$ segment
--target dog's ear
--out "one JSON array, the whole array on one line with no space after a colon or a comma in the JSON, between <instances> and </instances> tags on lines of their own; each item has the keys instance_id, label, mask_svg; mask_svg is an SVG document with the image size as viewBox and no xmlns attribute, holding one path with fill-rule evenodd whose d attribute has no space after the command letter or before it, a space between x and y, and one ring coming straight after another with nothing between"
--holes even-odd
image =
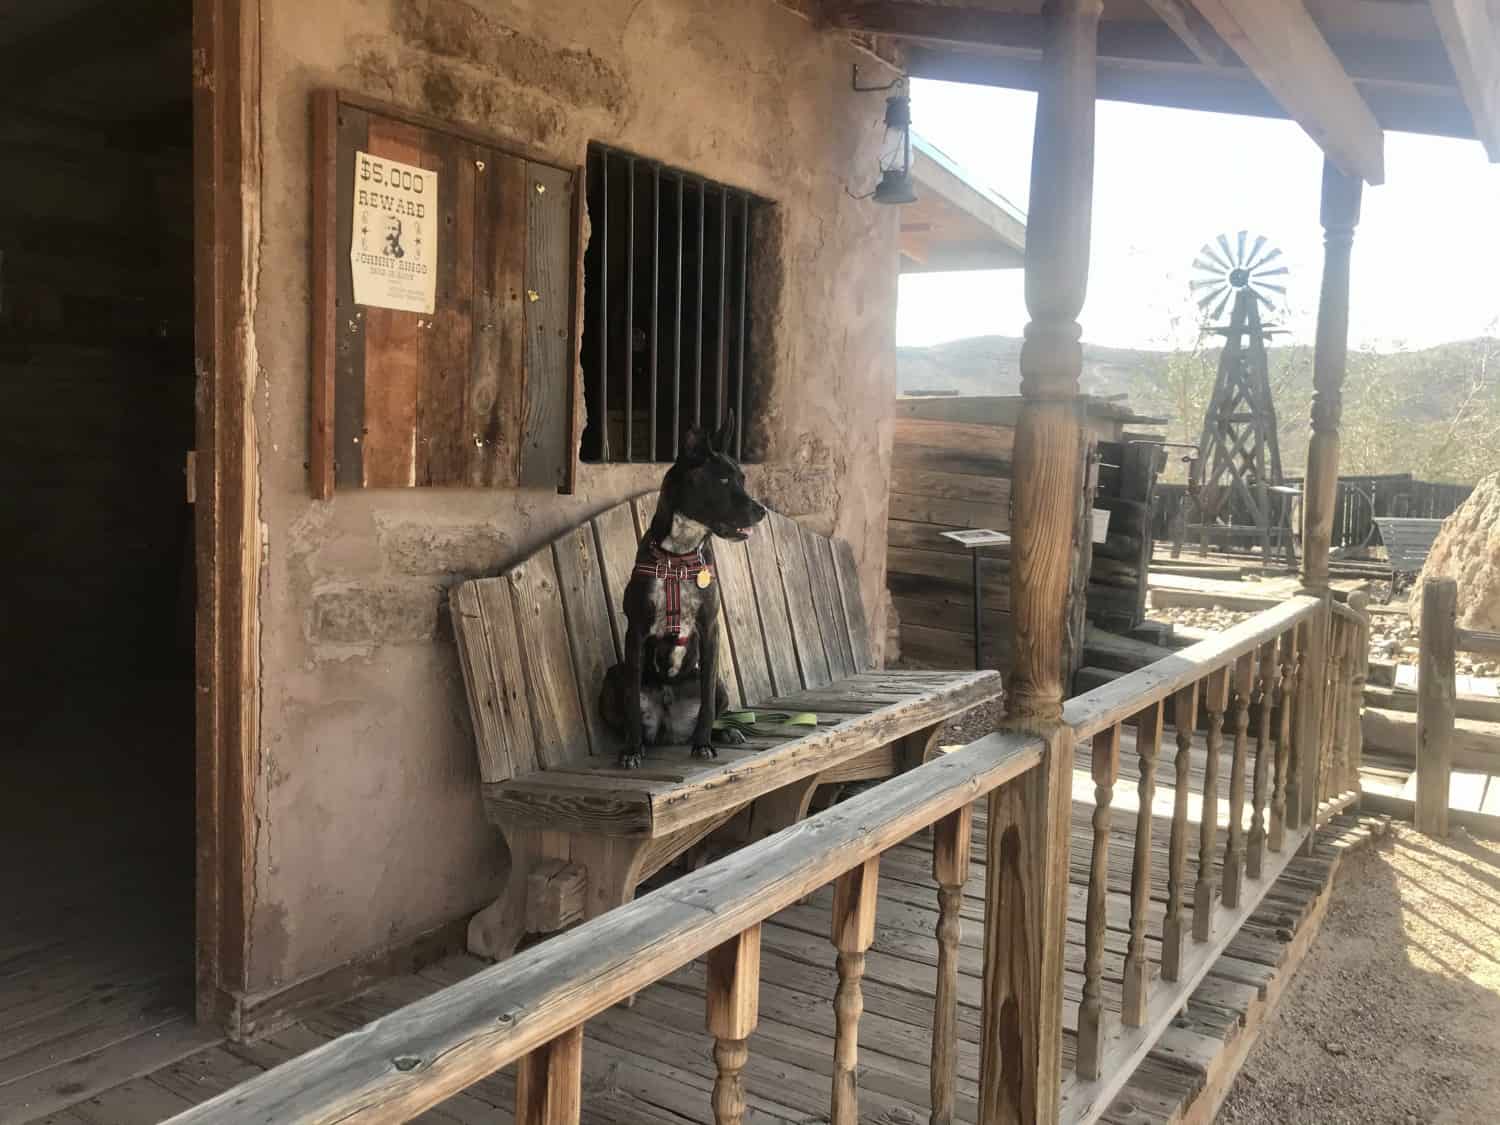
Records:
<instances>
[{"instance_id":1,"label":"dog's ear","mask_svg":"<svg viewBox=\"0 0 1500 1125\"><path fill-rule=\"evenodd\" d=\"M684 462L697 463L704 461L709 455L711 447L711 440L706 432L701 426L692 425L684 436L680 447L679 460Z\"/></svg>"},{"instance_id":2,"label":"dog's ear","mask_svg":"<svg viewBox=\"0 0 1500 1125\"><path fill-rule=\"evenodd\" d=\"M712 450L719 453L727 453L733 449L733 440L736 430L736 414L734 408L729 408L718 430L713 436L710 442Z\"/></svg>"}]
</instances>

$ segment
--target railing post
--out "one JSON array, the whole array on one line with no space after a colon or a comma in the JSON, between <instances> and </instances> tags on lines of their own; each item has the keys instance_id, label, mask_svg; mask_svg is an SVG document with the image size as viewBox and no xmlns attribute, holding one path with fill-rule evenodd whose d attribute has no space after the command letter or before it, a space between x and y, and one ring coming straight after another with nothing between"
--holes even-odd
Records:
<instances>
[{"instance_id":1,"label":"railing post","mask_svg":"<svg viewBox=\"0 0 1500 1125\"><path fill-rule=\"evenodd\" d=\"M1367 610L1368 597L1363 592L1357 591L1350 595L1349 605L1360 617L1360 623L1351 630L1353 649L1348 688L1349 716L1348 748L1350 757L1351 780L1349 788L1362 792L1361 770L1363 753L1362 714L1368 667L1369 641L1369 618Z\"/></svg>"},{"instance_id":2,"label":"railing post","mask_svg":"<svg viewBox=\"0 0 1500 1125\"><path fill-rule=\"evenodd\" d=\"M1187 933L1183 909L1188 847L1192 740L1197 721L1199 686L1195 683L1175 693L1173 701L1173 717L1176 739L1174 810L1169 845L1168 902L1162 930L1162 977L1173 982L1179 980Z\"/></svg>"},{"instance_id":3,"label":"railing post","mask_svg":"<svg viewBox=\"0 0 1500 1125\"><path fill-rule=\"evenodd\" d=\"M1211 672L1206 681L1204 704L1208 717L1204 782L1200 823L1200 842L1194 898L1193 938L1195 942L1207 942L1212 935L1215 882L1214 878L1218 812L1217 782L1222 746L1222 732L1229 687L1229 668L1221 668Z\"/></svg>"},{"instance_id":4,"label":"railing post","mask_svg":"<svg viewBox=\"0 0 1500 1125\"><path fill-rule=\"evenodd\" d=\"M858 1125L858 1089L857 1066L859 1021L863 1011L862 979L866 953L873 941L878 899L879 857L873 857L840 877L835 884L831 939L837 951L838 984L834 1001L836 1029L830 1120L831 1125Z\"/></svg>"},{"instance_id":5,"label":"railing post","mask_svg":"<svg viewBox=\"0 0 1500 1125\"><path fill-rule=\"evenodd\" d=\"M980 1050L980 1125L1051 1125L1058 1120L1061 1073L1062 1010L1068 881L1073 743L1071 731L1060 724L1042 735L1048 743L1042 764L990 794L988 812L983 998Z\"/></svg>"},{"instance_id":6,"label":"railing post","mask_svg":"<svg viewBox=\"0 0 1500 1125\"><path fill-rule=\"evenodd\" d=\"M973 805L967 805L935 824L933 840L933 875L938 886L939 916L936 929L938 957L934 1005L934 1020L930 1066L930 1125L951 1125L954 1119L955 1087L957 1071L958 1039L957 1023L959 944L961 936L960 910L964 884L969 876L973 817Z\"/></svg>"},{"instance_id":7,"label":"railing post","mask_svg":"<svg viewBox=\"0 0 1500 1125\"><path fill-rule=\"evenodd\" d=\"M707 959L706 1028L715 1038L714 1055L717 1071L712 1100L716 1125L739 1125L746 1110L742 1071L748 1059L748 1040L757 1025L760 976L761 925L756 924L714 950Z\"/></svg>"},{"instance_id":8,"label":"railing post","mask_svg":"<svg viewBox=\"0 0 1500 1125\"><path fill-rule=\"evenodd\" d=\"M1299 674L1295 717L1297 766L1294 776L1298 828L1308 830L1308 840L1312 838L1319 801L1319 772L1325 732L1323 719L1326 691L1329 622L1331 611L1325 594L1322 610L1307 621L1299 651Z\"/></svg>"},{"instance_id":9,"label":"railing post","mask_svg":"<svg viewBox=\"0 0 1500 1125\"><path fill-rule=\"evenodd\" d=\"M1114 724L1095 735L1092 742L1091 773L1095 786L1095 807L1092 817L1093 840L1085 919L1085 970L1079 1018L1076 1068L1081 1077L1093 1079L1100 1076L1104 1037L1104 1013L1102 993L1103 958L1107 920L1108 857L1113 788L1119 776L1120 726Z\"/></svg>"},{"instance_id":10,"label":"railing post","mask_svg":"<svg viewBox=\"0 0 1500 1125\"><path fill-rule=\"evenodd\" d=\"M1223 880L1222 899L1227 908L1238 908L1243 875L1244 849L1243 817L1245 798L1245 773L1247 760L1250 698L1253 689L1255 656L1253 651L1240 656L1234 665L1233 684L1234 740L1232 753L1228 816L1229 820L1222 876Z\"/></svg>"},{"instance_id":11,"label":"railing post","mask_svg":"<svg viewBox=\"0 0 1500 1125\"><path fill-rule=\"evenodd\" d=\"M581 1115L581 1098L583 1025L579 1025L522 1058L517 1065L515 1125L577 1125Z\"/></svg>"},{"instance_id":12,"label":"railing post","mask_svg":"<svg viewBox=\"0 0 1500 1125\"><path fill-rule=\"evenodd\" d=\"M1144 1026L1149 997L1150 966L1146 949L1146 916L1150 902L1153 816L1152 811L1155 789L1155 769L1164 723L1164 703L1158 702L1149 705L1135 716L1137 752L1139 760L1138 809L1132 859L1130 931L1123 969L1122 1022L1127 1027Z\"/></svg>"},{"instance_id":13,"label":"railing post","mask_svg":"<svg viewBox=\"0 0 1500 1125\"><path fill-rule=\"evenodd\" d=\"M1445 578L1428 578L1423 585L1419 644L1418 699L1416 742L1416 775L1415 828L1427 834L1441 837L1448 835L1448 813L1456 700L1456 580Z\"/></svg>"},{"instance_id":14,"label":"railing post","mask_svg":"<svg viewBox=\"0 0 1500 1125\"><path fill-rule=\"evenodd\" d=\"M1261 646L1258 655L1258 679L1256 709L1257 731L1252 793L1252 820L1246 852L1246 876L1255 880L1261 877L1267 835L1266 822L1267 790L1270 779L1270 767L1274 751L1271 740L1274 691L1278 669L1276 640L1272 639Z\"/></svg>"},{"instance_id":15,"label":"railing post","mask_svg":"<svg viewBox=\"0 0 1500 1125\"><path fill-rule=\"evenodd\" d=\"M1296 647L1297 629L1293 627L1282 634L1279 640L1280 677L1278 691L1277 736L1268 841L1269 850L1279 853L1283 849L1288 811L1287 792L1292 731L1292 715L1295 709L1297 652Z\"/></svg>"}]
</instances>

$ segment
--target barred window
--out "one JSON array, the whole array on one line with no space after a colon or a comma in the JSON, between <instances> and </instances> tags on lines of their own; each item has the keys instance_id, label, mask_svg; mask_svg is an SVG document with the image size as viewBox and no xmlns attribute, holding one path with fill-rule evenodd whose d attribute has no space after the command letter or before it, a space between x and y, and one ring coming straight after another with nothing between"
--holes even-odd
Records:
<instances>
[{"instance_id":1,"label":"barred window","mask_svg":"<svg viewBox=\"0 0 1500 1125\"><path fill-rule=\"evenodd\" d=\"M717 425L729 408L735 409L737 422L732 454L745 458L746 412L760 409L751 341L747 339L751 300L750 250L759 211L769 204L750 193L599 144L591 144L587 159L587 202L591 233L584 263L585 311L582 357L587 422L582 437L581 459L594 463L665 462L675 459L682 437L693 424Z\"/></svg>"}]
</instances>

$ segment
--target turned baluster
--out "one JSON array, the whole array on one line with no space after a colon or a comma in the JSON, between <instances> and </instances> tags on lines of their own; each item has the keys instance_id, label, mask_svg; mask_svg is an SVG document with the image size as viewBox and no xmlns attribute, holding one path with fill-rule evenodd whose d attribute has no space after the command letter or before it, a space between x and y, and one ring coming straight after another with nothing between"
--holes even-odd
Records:
<instances>
[{"instance_id":1,"label":"turned baluster","mask_svg":"<svg viewBox=\"0 0 1500 1125\"><path fill-rule=\"evenodd\" d=\"M1158 701L1135 715L1136 737L1140 771L1138 790L1139 808L1135 835L1130 896L1131 900L1130 933L1123 973L1122 1021L1127 1027L1144 1025L1149 993L1149 964L1146 953L1146 915L1150 897L1152 810L1155 788L1155 770L1163 727L1164 705Z\"/></svg>"},{"instance_id":2,"label":"turned baluster","mask_svg":"<svg viewBox=\"0 0 1500 1125\"><path fill-rule=\"evenodd\" d=\"M524 1056L518 1063L516 1081L516 1125L577 1125L581 1115L581 1095L583 1026L579 1025Z\"/></svg>"},{"instance_id":3,"label":"turned baluster","mask_svg":"<svg viewBox=\"0 0 1500 1125\"><path fill-rule=\"evenodd\" d=\"M1213 905L1215 890L1215 860L1218 814L1217 780L1222 749L1222 732L1228 696L1229 669L1221 668L1211 673L1206 682L1204 704L1207 715L1206 751L1197 875L1194 890L1193 938L1197 942L1206 942L1212 934Z\"/></svg>"},{"instance_id":4,"label":"turned baluster","mask_svg":"<svg viewBox=\"0 0 1500 1125\"><path fill-rule=\"evenodd\" d=\"M873 942L877 903L879 858L874 857L839 878L835 885L831 939L837 951L838 983L834 1002L836 1025L830 1123L834 1125L858 1125L858 1085L857 1078L858 1028L863 1009L862 980L866 952Z\"/></svg>"},{"instance_id":5,"label":"turned baluster","mask_svg":"<svg viewBox=\"0 0 1500 1125\"><path fill-rule=\"evenodd\" d=\"M1296 629L1289 629L1279 637L1278 655L1280 659L1277 710L1277 734L1268 836L1267 843L1270 850L1279 853L1284 845L1287 810L1287 783L1291 767L1290 748L1292 728L1292 714L1295 704L1296 662Z\"/></svg>"},{"instance_id":6,"label":"turned baluster","mask_svg":"<svg viewBox=\"0 0 1500 1125\"><path fill-rule=\"evenodd\" d=\"M1165 980L1177 981L1180 977L1186 934L1183 906L1186 861L1189 844L1189 817L1191 746L1197 719L1198 685L1194 683L1176 693L1173 698L1173 718L1176 740L1174 808L1169 844L1168 901L1162 931L1162 975Z\"/></svg>"},{"instance_id":7,"label":"turned baluster","mask_svg":"<svg viewBox=\"0 0 1500 1125\"><path fill-rule=\"evenodd\" d=\"M930 1068L930 1125L952 1125L954 1114L958 1045L957 1023L959 944L961 936L960 912L963 888L969 874L973 815L973 806L968 805L947 816L934 827L933 846L933 874L938 887L939 916L936 928L938 953L933 1033Z\"/></svg>"},{"instance_id":8,"label":"turned baluster","mask_svg":"<svg viewBox=\"0 0 1500 1125\"><path fill-rule=\"evenodd\" d=\"M1367 596L1360 592L1354 592L1350 598L1351 607L1362 615L1364 619L1351 629L1349 682L1348 695L1348 749L1350 765L1348 789L1361 789L1360 771L1363 753L1362 710L1368 667L1369 635L1368 616L1364 616L1366 612Z\"/></svg>"},{"instance_id":9,"label":"turned baluster","mask_svg":"<svg viewBox=\"0 0 1500 1125\"><path fill-rule=\"evenodd\" d=\"M1092 820L1093 838L1085 924L1085 977L1079 1016L1077 1070L1082 1078L1092 1079L1100 1076L1104 1038L1102 988L1102 966L1107 918L1108 855L1113 789L1118 778L1121 734L1119 724L1093 736L1091 772L1095 785L1095 807Z\"/></svg>"},{"instance_id":10,"label":"turned baluster","mask_svg":"<svg viewBox=\"0 0 1500 1125\"><path fill-rule=\"evenodd\" d=\"M716 1125L739 1125L746 1111L742 1072L749 1056L748 1040L758 1021L758 1000L760 971L761 927L757 924L711 951L707 964L706 1016L708 1032L715 1037L714 1055L717 1071L712 1098Z\"/></svg>"},{"instance_id":11,"label":"turned baluster","mask_svg":"<svg viewBox=\"0 0 1500 1125\"><path fill-rule=\"evenodd\" d=\"M1256 691L1257 734L1253 776L1251 811L1252 815L1246 851L1246 875L1253 879L1261 878L1266 837L1266 813L1271 761L1274 751L1271 741L1275 678L1278 670L1276 640L1263 643L1258 652L1258 679Z\"/></svg>"},{"instance_id":12,"label":"turned baluster","mask_svg":"<svg viewBox=\"0 0 1500 1125\"><path fill-rule=\"evenodd\" d=\"M1337 795L1342 783L1342 760L1344 740L1342 728L1342 718L1345 700L1343 688L1344 640L1346 629L1342 618L1334 614L1328 651L1329 676L1326 691L1325 728L1327 732L1327 750L1322 766L1322 782L1319 793L1320 803Z\"/></svg>"},{"instance_id":13,"label":"turned baluster","mask_svg":"<svg viewBox=\"0 0 1500 1125\"><path fill-rule=\"evenodd\" d=\"M1223 868L1223 901L1226 908L1238 907L1243 874L1244 842L1243 818L1245 799L1245 778L1248 750L1249 711L1254 681L1254 652L1240 656L1234 666L1232 708L1233 712L1234 736L1229 795L1229 826Z\"/></svg>"}]
</instances>

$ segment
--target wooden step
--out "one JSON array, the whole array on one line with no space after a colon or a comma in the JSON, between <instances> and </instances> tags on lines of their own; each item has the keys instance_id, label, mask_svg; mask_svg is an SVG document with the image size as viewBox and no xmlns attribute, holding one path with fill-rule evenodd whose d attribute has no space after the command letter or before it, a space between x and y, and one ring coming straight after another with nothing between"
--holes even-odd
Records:
<instances>
[{"instance_id":1,"label":"wooden step","mask_svg":"<svg viewBox=\"0 0 1500 1125\"><path fill-rule=\"evenodd\" d=\"M1362 714L1362 733L1366 747L1383 750L1415 760L1416 734L1416 716L1414 712L1367 707ZM1500 769L1500 723L1461 718L1455 724L1452 765L1457 768L1492 770Z\"/></svg>"}]
</instances>

